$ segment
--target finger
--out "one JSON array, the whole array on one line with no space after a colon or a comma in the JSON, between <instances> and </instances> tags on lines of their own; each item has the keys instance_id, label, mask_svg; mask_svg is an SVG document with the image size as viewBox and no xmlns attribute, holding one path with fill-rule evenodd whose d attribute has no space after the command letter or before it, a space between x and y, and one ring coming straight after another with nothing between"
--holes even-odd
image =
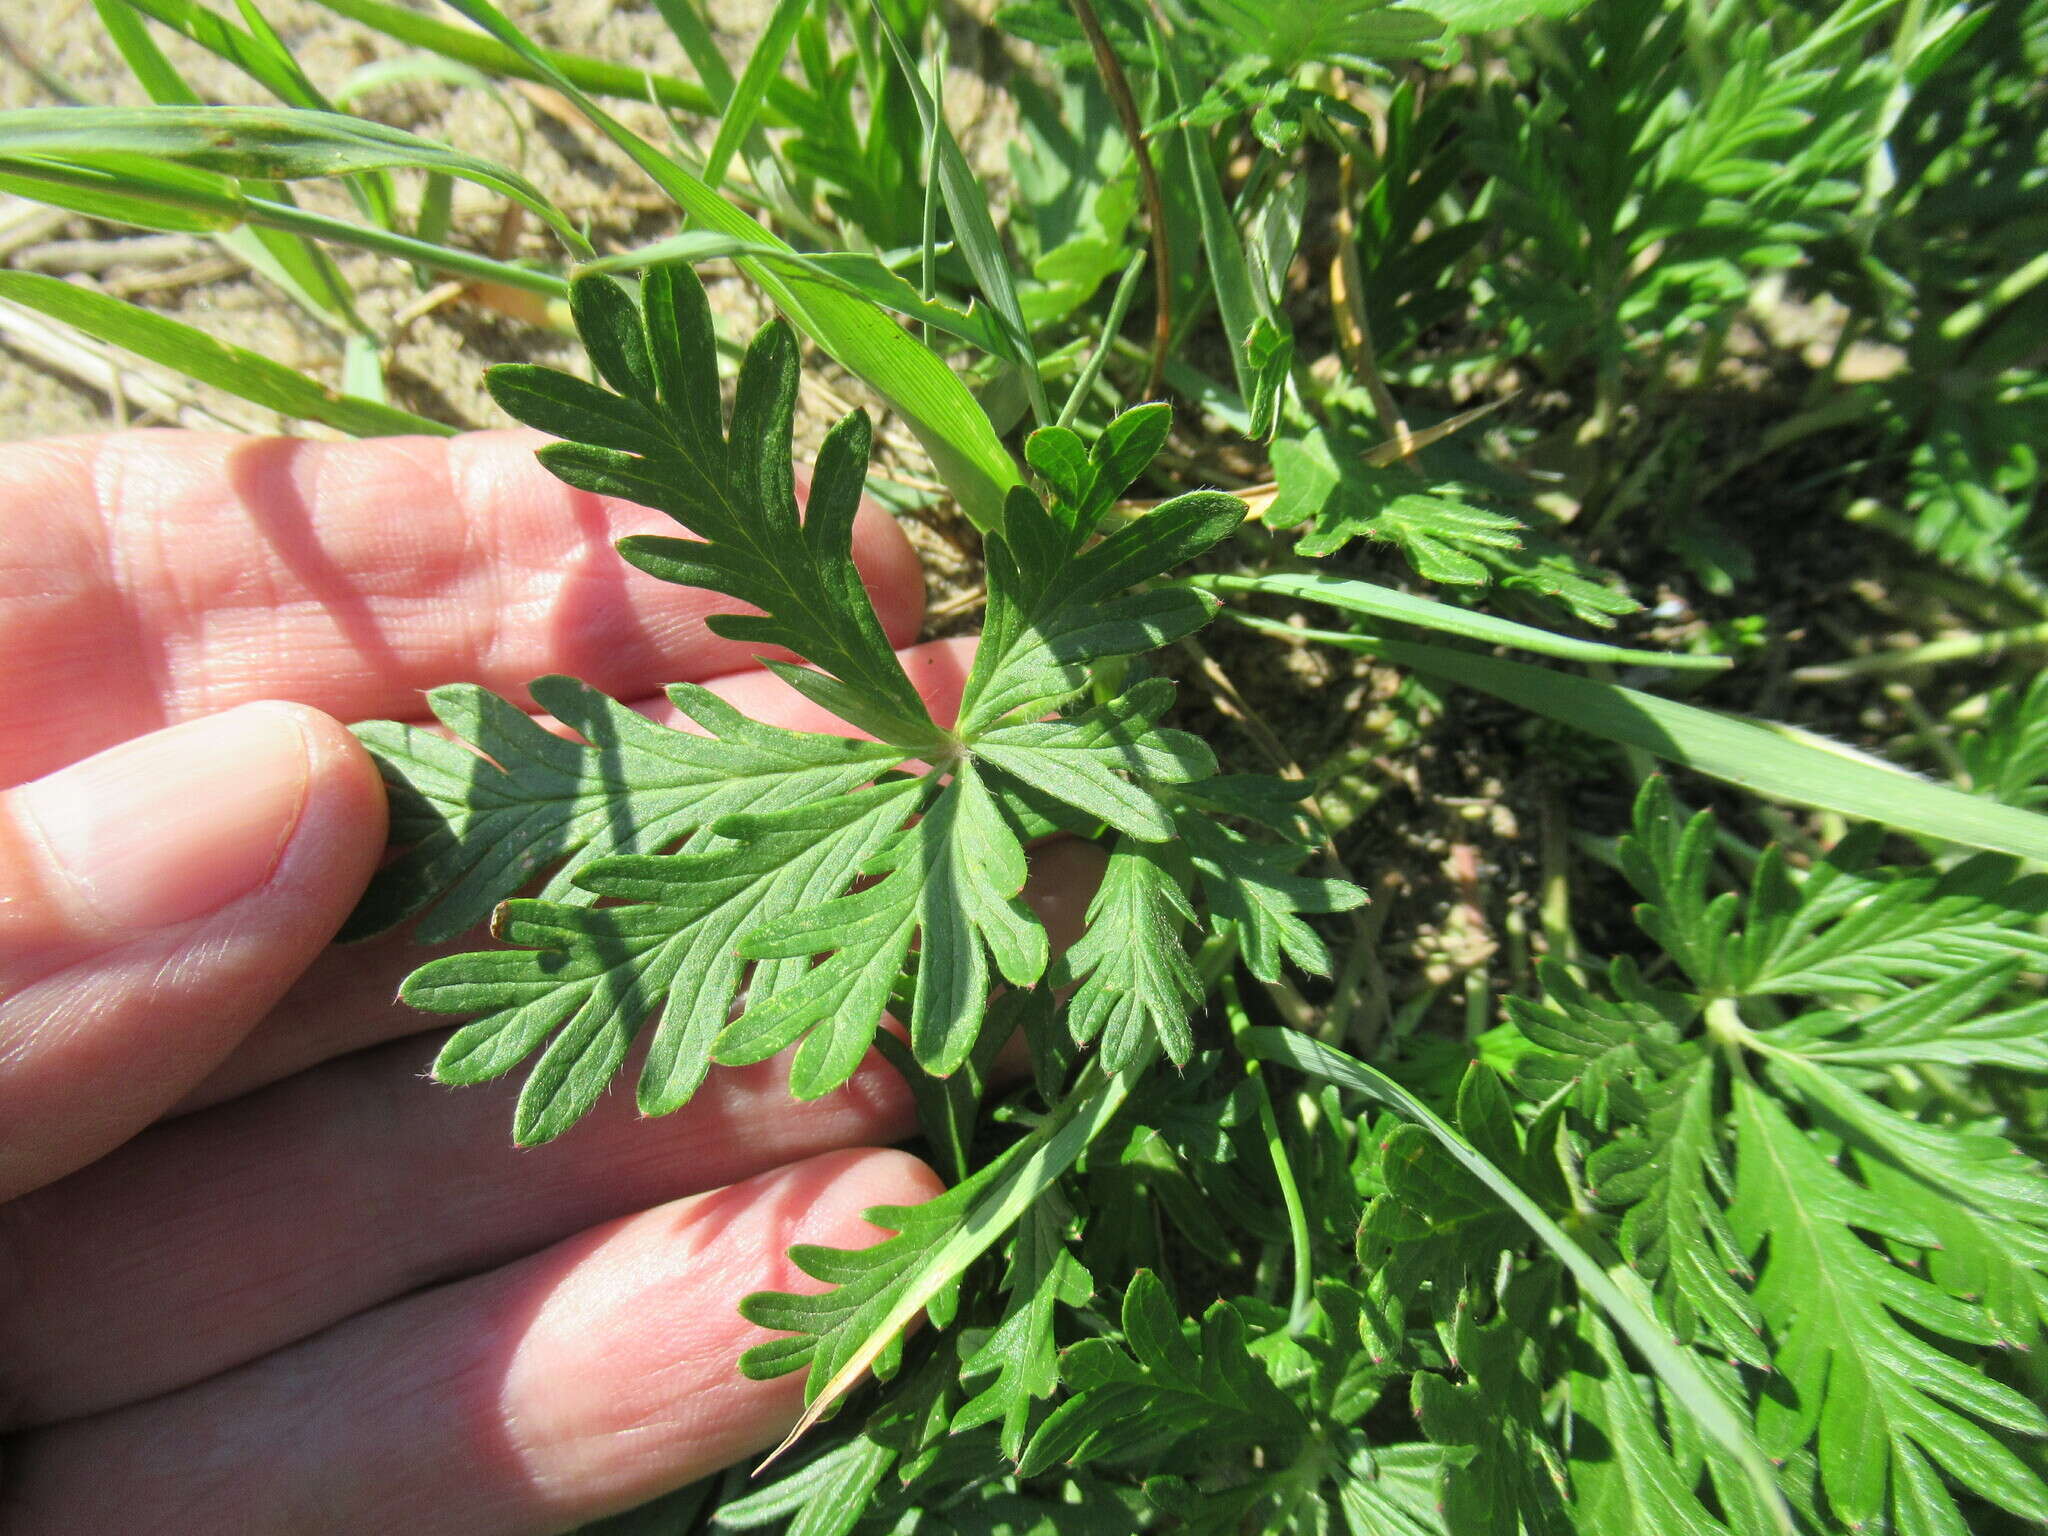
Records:
<instances>
[{"instance_id":1,"label":"finger","mask_svg":"<svg viewBox=\"0 0 2048 1536\"><path fill-rule=\"evenodd\" d=\"M914 1107L900 1077L874 1054L844 1088L813 1102L789 1101L784 1063L713 1071L690 1104L668 1117L638 1120L626 1080L564 1138L539 1149L515 1149L508 1134L516 1081L451 1092L421 1081L441 1036L360 1053L253 1095L161 1125L92 1167L15 1203L1 1232L0 1276L14 1276L0 1302L0 1428L80 1414L185 1384L277 1347L416 1286L475 1272L607 1218L834 1147L895 1141L915 1128ZM1064 843L1040 854L1060 878L1037 882L1034 900L1060 948L1077 932L1102 857L1091 845Z\"/></svg>"},{"instance_id":2,"label":"finger","mask_svg":"<svg viewBox=\"0 0 2048 1536\"><path fill-rule=\"evenodd\" d=\"M352 736L332 719L300 706L266 702L139 738L0 796L0 1128L0 1200L60 1176L120 1143L188 1093L265 1014L337 930L373 870L385 828L384 795L374 766Z\"/></svg>"},{"instance_id":3,"label":"finger","mask_svg":"<svg viewBox=\"0 0 2048 1536\"><path fill-rule=\"evenodd\" d=\"M89 1168L16 1202L6 1216L6 1267L15 1278L0 1317L0 1430L74 1417L184 1386L245 1362L412 1290L507 1263L603 1220L747 1177L825 1150L898 1141L915 1130L915 1109L902 1078L875 1053L844 1088L811 1103L789 1099L786 1061L715 1071L684 1109L649 1121L637 1118L630 1090L612 1094L560 1141L522 1150L508 1136L517 1081L452 1092L422 1081L440 1037L369 1051L211 1111L156 1127Z\"/></svg>"},{"instance_id":4,"label":"finger","mask_svg":"<svg viewBox=\"0 0 2048 1536\"><path fill-rule=\"evenodd\" d=\"M402 933L323 953L274 1010L183 1103L187 1109L217 1102L342 1054L432 1027L436 1019L394 1001L398 985L411 970L439 955L497 946L482 927L456 940L430 948L417 945ZM709 681L707 686L756 719L786 728L845 733L849 728L760 668ZM953 719L973 652L972 640L948 640L907 648L898 654L937 720ZM694 731L699 729L661 697L639 705L662 722ZM1045 886L1055 901L1060 885Z\"/></svg>"},{"instance_id":5,"label":"finger","mask_svg":"<svg viewBox=\"0 0 2048 1536\"><path fill-rule=\"evenodd\" d=\"M12 1444L0 1522L13 1536L115 1529L135 1532L404 1530L414 1536L500 1536L554 1531L631 1506L772 1444L801 1408L801 1376L749 1383L733 1369L738 1353L767 1336L736 1316L735 1300L754 1289L817 1290L784 1256L791 1242L857 1247L881 1237L859 1214L873 1205L917 1203L939 1190L931 1172L903 1153L836 1153L594 1229L507 1268L393 1304L228 1375L108 1415L31 1434Z\"/></svg>"},{"instance_id":6,"label":"finger","mask_svg":"<svg viewBox=\"0 0 2048 1536\"><path fill-rule=\"evenodd\" d=\"M0 682L0 784L31 778L145 730L265 697L305 701L344 719L421 717L420 690L461 678L514 695L534 676L565 671L621 698L649 694L672 681L708 677L747 665L753 648L709 635L704 616L736 606L727 598L659 581L629 567L611 547L625 533L679 531L662 513L569 489L533 460L540 436L522 431L335 443L176 432L134 432L13 447L0 453L0 506L12 509L0 565L0 650L11 662ZM870 506L854 527L854 550L886 630L899 645L915 638L924 602L917 557L890 518Z\"/></svg>"}]
</instances>

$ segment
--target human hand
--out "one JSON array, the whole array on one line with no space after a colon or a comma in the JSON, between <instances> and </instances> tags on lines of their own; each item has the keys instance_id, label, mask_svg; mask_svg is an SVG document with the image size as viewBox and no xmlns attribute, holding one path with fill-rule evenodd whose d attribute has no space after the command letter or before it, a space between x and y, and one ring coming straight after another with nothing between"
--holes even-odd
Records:
<instances>
[{"instance_id":1,"label":"human hand","mask_svg":"<svg viewBox=\"0 0 2048 1536\"><path fill-rule=\"evenodd\" d=\"M527 678L565 671L629 702L694 679L775 724L839 728L702 625L720 599L639 576L610 547L626 532L675 530L658 514L567 490L536 466L524 432L341 445L136 432L0 450L0 984L0 1435L0 1532L553 1532L632 1504L772 1443L800 1408L801 1377L745 1382L733 1362L759 1335L734 1309L747 1291L808 1287L783 1256L792 1241L854 1247L879 1237L860 1211L930 1197L938 1181L911 1156L875 1149L914 1129L909 1093L879 1058L823 1100L788 1101L780 1063L715 1072L684 1111L646 1123L616 1094L557 1144L520 1152L509 1141L511 1087L444 1091L421 1080L443 1034L392 1001L397 982L428 953L398 939L327 949L382 851L385 807L375 768L339 721L424 717L421 689L464 678L520 699ZM886 517L863 515L854 549L891 640L911 639L923 611L917 558ZM1078 924L1085 854L1043 857L1032 896L1057 941ZM966 648L945 642L906 649L905 665L938 711L956 701Z\"/></svg>"}]
</instances>

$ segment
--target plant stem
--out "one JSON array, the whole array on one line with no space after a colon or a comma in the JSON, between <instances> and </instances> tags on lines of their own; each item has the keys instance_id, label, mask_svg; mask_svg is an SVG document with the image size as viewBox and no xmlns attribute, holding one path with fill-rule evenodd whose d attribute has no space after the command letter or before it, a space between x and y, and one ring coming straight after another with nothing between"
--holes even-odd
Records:
<instances>
[{"instance_id":1,"label":"plant stem","mask_svg":"<svg viewBox=\"0 0 2048 1536\"><path fill-rule=\"evenodd\" d=\"M1056 425L1069 428L1082 403L1094 387L1135 296L1137 281L1143 270L1146 253L1140 252L1133 256L1118 284L1098 342L1082 366L1070 395L1058 415Z\"/></svg>"},{"instance_id":2,"label":"plant stem","mask_svg":"<svg viewBox=\"0 0 2048 1536\"><path fill-rule=\"evenodd\" d=\"M1153 342L1143 399L1157 399L1162 385L1166 356L1172 337L1172 279L1164 199L1129 81L1089 0L1069 0L1075 15L1089 42L1097 67L1126 137L1132 147L1147 212L1148 231L1154 268L1156 309Z\"/></svg>"},{"instance_id":3,"label":"plant stem","mask_svg":"<svg viewBox=\"0 0 2048 1536\"><path fill-rule=\"evenodd\" d=\"M1247 1076L1254 1085L1260 1122L1286 1213L1293 1252L1292 1288L1287 1333L1298 1336L1307 1325L1313 1277L1313 1252L1305 1208L1259 1061L1248 1057L1244 1060ZM1251 1027L1239 992L1235 975L1226 973L1220 986L1234 1039Z\"/></svg>"},{"instance_id":4,"label":"plant stem","mask_svg":"<svg viewBox=\"0 0 2048 1536\"><path fill-rule=\"evenodd\" d=\"M1888 651L1798 668L1789 674L1791 682L1812 684L1835 683L1950 662L1995 659L2010 651L2048 647L2048 622L1983 634L1949 636L1901 651Z\"/></svg>"}]
</instances>

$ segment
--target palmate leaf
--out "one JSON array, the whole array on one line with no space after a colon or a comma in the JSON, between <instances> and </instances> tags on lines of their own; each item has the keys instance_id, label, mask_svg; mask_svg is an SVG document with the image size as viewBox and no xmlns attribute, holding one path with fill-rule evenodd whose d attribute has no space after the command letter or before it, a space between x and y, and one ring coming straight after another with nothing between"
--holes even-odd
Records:
<instances>
[{"instance_id":1,"label":"palmate leaf","mask_svg":"<svg viewBox=\"0 0 2048 1536\"><path fill-rule=\"evenodd\" d=\"M1073 717L1052 721L1025 721L993 727L979 734L974 741L975 758L1143 842L1165 841L1175 834L1175 818L1144 782L1179 783L1205 778L1215 771L1215 758L1205 743L1187 733L1159 728L1155 723L1173 702L1174 687L1164 679L1146 679L1120 698Z\"/></svg>"},{"instance_id":2,"label":"palmate leaf","mask_svg":"<svg viewBox=\"0 0 2048 1536\"><path fill-rule=\"evenodd\" d=\"M560 864L541 894L551 900L587 905L597 897L574 883L576 872L594 859L618 853L661 851L723 816L771 810L843 793L872 778L903 755L884 746L783 730L749 720L712 693L690 684L672 687L670 699L709 734L699 735L660 726L571 678L548 676L530 685L533 702L579 733L581 742L551 734L513 704L474 685L450 685L427 695L432 709L459 742L422 727L374 721L355 728L379 764L391 796L394 841L407 850L378 873L342 936L356 939L383 930L432 903L415 932L421 942L443 941L467 930L552 864Z\"/></svg>"},{"instance_id":3,"label":"palmate leaf","mask_svg":"<svg viewBox=\"0 0 2048 1536\"><path fill-rule=\"evenodd\" d=\"M1328 949L1302 916L1352 910L1366 902L1366 892L1346 880L1325 876L1306 876L1295 873L1306 853L1299 845L1257 842L1212 818L1212 800L1206 805L1185 803L1176 810L1175 823L1186 843L1211 916L1234 923L1245 962L1254 975L1266 982L1280 981L1283 958L1313 976L1330 974Z\"/></svg>"},{"instance_id":4,"label":"palmate leaf","mask_svg":"<svg viewBox=\"0 0 2048 1536\"><path fill-rule=\"evenodd\" d=\"M740 954L756 960L828 957L799 979L748 1007L718 1042L722 1061L761 1061L811 1031L792 1068L791 1092L806 1099L827 1092L850 1076L865 1052L914 941L921 941L910 1033L912 1050L926 1070L943 1077L960 1067L977 1041L991 986L987 954L1007 981L1024 987L1036 982L1047 964L1047 936L1019 897L1027 874L1023 847L970 760L961 762L916 823L901 834L864 872L886 874L870 887L776 919L750 931L740 943Z\"/></svg>"},{"instance_id":5,"label":"palmate leaf","mask_svg":"<svg viewBox=\"0 0 2048 1536\"><path fill-rule=\"evenodd\" d=\"M789 1083L799 1098L827 1094L859 1068L889 1000L909 989L909 1049L921 1071L944 1078L971 1057L997 980L1028 988L1047 970L1047 937L1020 895L1028 871L1020 833L1077 819L1162 843L1175 832L1165 788L1212 774L1215 759L1196 738L1160 727L1173 687L1150 680L1056 720L1039 716L1088 685L1094 661L1150 649L1207 621L1215 599L1178 589L1120 596L1229 535L1244 515L1240 501L1202 492L1172 500L1088 548L1095 524L1156 450L1169 420L1163 406L1124 413L1088 448L1059 428L1032 439L1053 503L1013 496L1008 532L988 535L993 636L979 648L960 725L938 729L891 651L851 558L851 531L869 451L864 421L849 416L821 450L809 508L798 518L789 462L796 365L787 328L769 327L742 364L729 431L721 424L708 305L694 276L661 268L649 275L638 307L608 278L577 280L575 318L608 390L544 368L498 369L492 387L516 416L572 438L540 452L568 483L661 507L699 537L626 539L621 551L655 575L724 593L762 611L713 617L717 632L794 651L805 664L768 662L787 682L881 742L789 732L750 721L700 687L671 693L709 736L665 729L567 679L542 679L533 696L584 739L559 737L504 700L472 686L438 691L432 702L460 740L385 722L362 728L392 787L402 856L380 875L352 928L366 933L438 901L420 931L442 939L463 931L555 863L540 900L506 907L496 934L528 951L451 957L424 969L404 991L429 1010L480 1014L451 1040L436 1069L447 1082L480 1082L540 1052L514 1127L522 1142L557 1136L597 1101L649 1017L659 1015L638 1101L651 1114L685 1103L714 1060L747 1064L796 1044ZM1185 1060L1185 1012L1196 992L1174 927L1171 954L1149 960L1141 1006L1175 988L1167 1031ZM1135 1061L1153 1032L1110 1028L1112 1063ZM1108 970L1083 991L1093 1021L1128 979ZM888 771L918 757L931 765L913 782ZM745 1010L725 1022L744 984Z\"/></svg>"},{"instance_id":6,"label":"palmate leaf","mask_svg":"<svg viewBox=\"0 0 2048 1536\"><path fill-rule=\"evenodd\" d=\"M1605 1205L1623 1209L1619 1240L1627 1260L1651 1281L1656 1299L1679 1340L1712 1344L1733 1359L1765 1371L1771 1367L1762 1339L1762 1318L1748 1290L1755 1277L1723 1211L1733 1182L1720 1141L1715 1064L1709 1056L1700 1055L1658 1088L1640 1132L1605 1144L1587 1162L1590 1192Z\"/></svg>"},{"instance_id":7,"label":"palmate leaf","mask_svg":"<svg viewBox=\"0 0 2048 1536\"><path fill-rule=\"evenodd\" d=\"M1021 490L1006 503L1003 532L984 545L989 573L989 606L976 660L963 694L957 731L975 739L999 724L1033 722L1082 689L1090 662L1149 651L1191 633L1216 613L1217 599L1182 587L1130 594L1129 588L1164 574L1229 537L1246 515L1243 502L1217 492L1192 492L1169 500L1084 550L1097 524L1162 443L1171 417L1166 406L1142 406L1117 417L1088 449L1066 428L1041 428L1027 442L1027 457L1051 494L1049 507Z\"/></svg>"},{"instance_id":8,"label":"palmate leaf","mask_svg":"<svg viewBox=\"0 0 2048 1536\"><path fill-rule=\"evenodd\" d=\"M1590 1310L1578 1312L1578 1356L1566 1382L1572 1417L1569 1442L1572 1524L1586 1536L1728 1536L1728 1528L1702 1508L1695 1490L1696 1474L1681 1467L1659 1431L1645 1384L1636 1379L1609 1329Z\"/></svg>"},{"instance_id":9,"label":"palmate leaf","mask_svg":"<svg viewBox=\"0 0 2048 1536\"><path fill-rule=\"evenodd\" d=\"M790 1253L799 1268L832 1287L821 1294L755 1293L741 1303L742 1314L763 1327L785 1330L790 1336L749 1349L740 1362L743 1373L760 1380L807 1368L807 1413L783 1443L785 1449L871 1369L887 1376L900 1356L902 1332L921 1311L943 1326L957 1302L959 1281L972 1264L1023 1220L1124 1105L1131 1077L1105 1074L1090 1066L1068 1096L1028 1134L950 1190L921 1206L872 1210L867 1218L896 1234L869 1248L852 1250L799 1247Z\"/></svg>"},{"instance_id":10,"label":"palmate leaf","mask_svg":"<svg viewBox=\"0 0 2048 1536\"><path fill-rule=\"evenodd\" d=\"M1683 820L1667 782L1652 777L1637 798L1633 830L1618 846L1622 869L1646 900L1635 912L1640 925L1680 963L1697 987L1737 994L1813 994L1834 991L1897 995L1917 982L1942 979L1984 962L2017 954L2048 961L2048 940L2036 928L2048 909L2048 877L2019 875L2016 859L1980 853L1949 869L1876 867L1873 856L1883 834L1876 826L1860 828L1797 880L1777 847L1765 852L1746 899L1732 892L1706 894L1717 823L1709 811Z\"/></svg>"},{"instance_id":11,"label":"palmate leaf","mask_svg":"<svg viewBox=\"0 0 2048 1536\"><path fill-rule=\"evenodd\" d=\"M2005 1346L2029 1350L2042 1340L2048 1294L2048 1172L1993 1129L1969 1125L1954 1127L1917 1120L1859 1092L1839 1073L1789 1054L1771 1058L1770 1080L1804 1108L1808 1118L1854 1150L1859 1175L1908 1217L1919 1219L1936 1237L1925 1268L1930 1279L1957 1298L1982 1304Z\"/></svg>"},{"instance_id":12,"label":"palmate leaf","mask_svg":"<svg viewBox=\"0 0 2048 1536\"><path fill-rule=\"evenodd\" d=\"M1561 1474L1543 1424L1541 1347L1534 1330L1533 1307L1555 1287L1556 1271L1547 1266L1518 1273L1505 1289L1500 1312L1484 1324L1462 1308L1448 1327L1449 1349L1464 1379L1455 1381L1434 1371L1418 1371L1411 1380L1411 1396L1418 1421L1431 1442L1464 1450L1463 1464L1447 1472L1441 1492L1446 1527L1455 1532L1526 1531L1531 1536L1564 1536L1572 1529L1562 1507Z\"/></svg>"},{"instance_id":13,"label":"palmate leaf","mask_svg":"<svg viewBox=\"0 0 2048 1536\"><path fill-rule=\"evenodd\" d=\"M1364 462L1362 449L1317 427L1297 441L1276 442L1272 453L1279 493L1264 517L1268 526L1285 530L1314 519L1297 546L1300 553L1320 558L1360 536L1398 545L1419 576L1448 584L1484 585L1490 570L1474 553L1481 549L1509 551L1520 548L1521 523L1512 517L1473 507L1450 496L1417 490L1415 477L1393 469L1372 468Z\"/></svg>"},{"instance_id":14,"label":"palmate leaf","mask_svg":"<svg viewBox=\"0 0 2048 1536\"><path fill-rule=\"evenodd\" d=\"M1880 1200L1829 1162L1772 1097L1740 1077L1732 1086L1738 1148L1731 1226L1749 1253L1760 1255L1756 1300L1771 1329L1780 1384L1760 1405L1757 1430L1768 1450L1783 1456L1814 1440L1822 1487L1837 1518L1853 1525L1889 1516L1903 1532L1962 1536L1967 1527L1941 1479L1944 1473L1979 1496L2032 1520L2048 1519L2048 1488L1992 1430L2037 1436L2048 1432L2048 1416L2021 1395L1961 1360L1939 1341L1982 1346L1999 1342L1990 1315L1891 1261L1860 1233L1926 1249L1939 1235L1906 1210Z\"/></svg>"},{"instance_id":15,"label":"palmate leaf","mask_svg":"<svg viewBox=\"0 0 2048 1536\"><path fill-rule=\"evenodd\" d=\"M1872 1008L1811 1009L1766 1038L1793 1046L1805 1057L1845 1066L1885 1066L1932 1063L1961 1068L1997 1066L2048 1076L2048 1003L2036 1002L1990 1012L2020 974L2023 962L2016 958L1989 960Z\"/></svg>"},{"instance_id":16,"label":"palmate leaf","mask_svg":"<svg viewBox=\"0 0 2048 1536\"><path fill-rule=\"evenodd\" d=\"M764 816L725 818L713 824L716 848L682 855L612 857L587 864L575 876L587 896L631 903L598 908L532 900L507 902L493 925L498 938L527 948L464 954L430 962L407 978L400 997L417 1008L481 1016L452 1035L436 1061L435 1076L445 1083L474 1083L502 1075L554 1035L522 1093L515 1119L515 1139L529 1145L558 1135L597 1102L650 1014L661 1013L637 1092L641 1112L662 1115L682 1106L701 1085L741 984L744 965L736 940L752 929L841 891L905 819L915 801L918 785L902 781ZM804 969L788 964L757 969L752 986L765 995ZM813 1075L813 1060L801 1056L793 1072Z\"/></svg>"}]
</instances>

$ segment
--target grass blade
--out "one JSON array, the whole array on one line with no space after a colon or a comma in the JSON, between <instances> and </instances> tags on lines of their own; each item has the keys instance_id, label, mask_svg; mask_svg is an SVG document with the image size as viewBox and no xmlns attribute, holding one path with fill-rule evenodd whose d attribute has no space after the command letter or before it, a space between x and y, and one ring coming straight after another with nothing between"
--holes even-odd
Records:
<instances>
[{"instance_id":1,"label":"grass blade","mask_svg":"<svg viewBox=\"0 0 2048 1536\"><path fill-rule=\"evenodd\" d=\"M258 227L222 231L216 236L224 248L282 289L311 314L338 324L362 337L369 331L356 312L353 292L330 257L313 241ZM157 106L194 107L205 105L152 39L129 0L93 0L101 23L139 82ZM275 197L276 189L266 182L248 190Z\"/></svg>"},{"instance_id":2,"label":"grass blade","mask_svg":"<svg viewBox=\"0 0 2048 1536\"><path fill-rule=\"evenodd\" d=\"M495 76L553 85L560 76L579 89L608 97L654 102L666 108L702 117L716 113L720 103L700 84L596 58L527 46L527 51L516 50L498 38L458 27L384 0L318 0L328 10L405 43L469 65ZM776 106L789 84L778 80L771 85L762 121L770 126L789 127L787 115Z\"/></svg>"},{"instance_id":3,"label":"grass blade","mask_svg":"<svg viewBox=\"0 0 2048 1536\"><path fill-rule=\"evenodd\" d=\"M906 420L967 515L983 530L1000 526L1004 495L1022 479L985 411L943 359L922 346L877 306L808 276L788 276L756 257L739 257L738 264L815 343L882 393ZM449 0L452 5L548 74L548 82L567 95L588 120L622 149L698 223L741 240L788 248L752 217L613 118L548 62L487 0Z\"/></svg>"},{"instance_id":4,"label":"grass blade","mask_svg":"<svg viewBox=\"0 0 2048 1536\"><path fill-rule=\"evenodd\" d=\"M235 0L246 26L238 27L192 0L127 0L132 5L234 66L289 107L315 111L332 111L332 105L303 71L294 57L250 0ZM387 175L375 169L349 181L349 191L366 217L388 230L397 228L395 197Z\"/></svg>"},{"instance_id":5,"label":"grass blade","mask_svg":"<svg viewBox=\"0 0 2048 1536\"><path fill-rule=\"evenodd\" d=\"M1238 621L1285 636L1358 650L1475 688L1590 734L1636 748L1777 800L1822 809L1952 843L2048 862L2048 817L1929 782L1888 764L1785 727L1719 713L1617 685L1521 663L1426 644L1296 628L1233 612Z\"/></svg>"},{"instance_id":6,"label":"grass blade","mask_svg":"<svg viewBox=\"0 0 2048 1536\"><path fill-rule=\"evenodd\" d=\"M456 429L395 407L330 390L267 357L219 341L187 325L110 296L47 275L0 269L0 297L18 303L96 338L172 368L188 376L295 419L317 421L358 437L421 433L448 435Z\"/></svg>"},{"instance_id":7,"label":"grass blade","mask_svg":"<svg viewBox=\"0 0 2048 1536\"><path fill-rule=\"evenodd\" d=\"M986 299L1007 332L1024 371L1024 382L1037 424L1049 424L1052 417L1008 259L989 213L988 197L935 104L913 60L877 0L872 5L880 29L889 42L926 131L937 151L934 169L954 230L955 239Z\"/></svg>"},{"instance_id":8,"label":"grass blade","mask_svg":"<svg viewBox=\"0 0 2048 1536\"><path fill-rule=\"evenodd\" d=\"M1189 584L1215 591L1248 591L1322 602L1366 617L1398 621L1467 638L1576 661L1622 665L1652 665L1676 670L1717 671L1729 669L1733 660L1723 656L1678 654L1628 648L1566 636L1359 580L1304 573L1277 573L1251 577L1222 575L1199 577Z\"/></svg>"},{"instance_id":9,"label":"grass blade","mask_svg":"<svg viewBox=\"0 0 2048 1536\"><path fill-rule=\"evenodd\" d=\"M1258 1026L1238 1036L1243 1050L1254 1059L1283 1064L1367 1096L1420 1126L1529 1227L1628 1339L1696 1424L1736 1460L1782 1532L1791 1533L1795 1527L1768 1461L1751 1434L1684 1349L1671 1343L1666 1328L1618 1287L1599 1263L1489 1160L1427 1106L1376 1069L1297 1032Z\"/></svg>"},{"instance_id":10,"label":"grass blade","mask_svg":"<svg viewBox=\"0 0 2048 1536\"><path fill-rule=\"evenodd\" d=\"M1278 389L1293 345L1252 280L1241 237L1225 199L1210 151L1207 128L1183 126L1170 130L1182 153L1185 173L1193 191L1210 279L1228 340L1237 390L1252 414L1249 435L1270 439L1278 421ZM1167 104L1176 114L1198 97L1179 51L1154 28L1153 42L1162 80L1168 84L1176 100Z\"/></svg>"},{"instance_id":11,"label":"grass blade","mask_svg":"<svg viewBox=\"0 0 2048 1536\"><path fill-rule=\"evenodd\" d=\"M794 1428L763 1463L772 1462L814 1426L835 1403L856 1385L886 1348L941 1291L1022 1220L1034 1202L1065 1172L1122 1107L1132 1083L1143 1073L1142 1062L1126 1072L1106 1076L1091 1065L1092 1088L1085 1076L1055 1111L1008 1154L1009 1164L951 1235L922 1260L898 1298L864 1344L817 1393Z\"/></svg>"},{"instance_id":12,"label":"grass blade","mask_svg":"<svg viewBox=\"0 0 2048 1536\"><path fill-rule=\"evenodd\" d=\"M399 166L441 173L482 185L516 201L544 221L575 256L590 256L590 247L562 212L525 178L504 167L400 130L343 114L287 108L203 107L155 107L147 108L31 108L0 112L0 154L89 165L106 164L110 157L148 158L241 179L286 180L354 174Z\"/></svg>"},{"instance_id":13,"label":"grass blade","mask_svg":"<svg viewBox=\"0 0 2048 1536\"><path fill-rule=\"evenodd\" d=\"M704 182L714 190L720 185L733 154L752 132L762 108L770 82L779 77L781 68L810 0L779 0L744 70L725 103L718 130L704 170Z\"/></svg>"}]
</instances>

